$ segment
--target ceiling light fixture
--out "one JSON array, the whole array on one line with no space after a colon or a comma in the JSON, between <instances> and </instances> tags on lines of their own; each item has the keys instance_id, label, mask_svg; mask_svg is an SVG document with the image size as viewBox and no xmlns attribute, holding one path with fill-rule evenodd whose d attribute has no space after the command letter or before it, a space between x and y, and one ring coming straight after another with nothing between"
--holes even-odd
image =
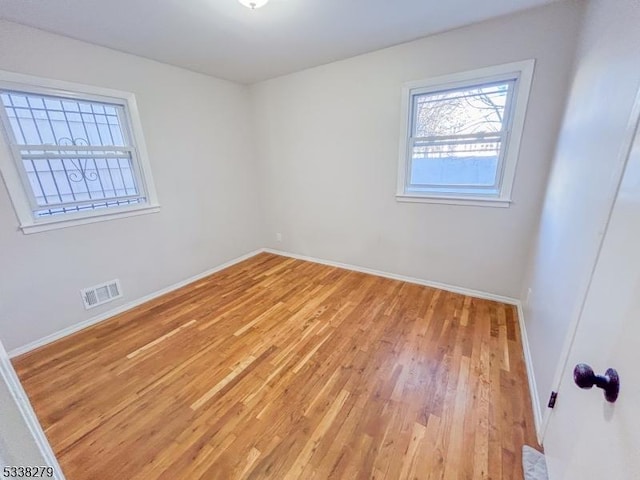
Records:
<instances>
[{"instance_id":1,"label":"ceiling light fixture","mask_svg":"<svg viewBox=\"0 0 640 480\"><path fill-rule=\"evenodd\" d=\"M253 10L254 10L261 7L265 5L270 0L238 0L241 4Z\"/></svg>"}]
</instances>

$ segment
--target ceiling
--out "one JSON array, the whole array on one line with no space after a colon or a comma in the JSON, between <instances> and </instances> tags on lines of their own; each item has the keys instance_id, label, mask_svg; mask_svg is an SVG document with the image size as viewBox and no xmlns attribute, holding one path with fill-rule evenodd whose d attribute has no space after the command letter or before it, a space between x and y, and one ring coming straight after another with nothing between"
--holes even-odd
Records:
<instances>
[{"instance_id":1,"label":"ceiling","mask_svg":"<svg viewBox=\"0 0 640 480\"><path fill-rule=\"evenodd\" d=\"M555 0L272 0L263 8L251 11L234 0L0 0L0 17L12 21L241 83L251 83L397 44L438 32L549 3Z\"/></svg>"}]
</instances>

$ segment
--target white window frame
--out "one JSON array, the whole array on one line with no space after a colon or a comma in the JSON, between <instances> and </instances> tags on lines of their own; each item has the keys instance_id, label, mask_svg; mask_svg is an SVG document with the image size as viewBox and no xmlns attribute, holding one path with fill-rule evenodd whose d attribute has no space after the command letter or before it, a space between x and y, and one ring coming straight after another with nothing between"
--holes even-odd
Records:
<instances>
[{"instance_id":1,"label":"white window frame","mask_svg":"<svg viewBox=\"0 0 640 480\"><path fill-rule=\"evenodd\" d=\"M160 212L160 206L155 188L135 96L133 93L23 74L0 70L0 88L25 92L116 104L124 107L127 131L123 133L129 138L135 157L140 191L146 199L145 203L54 215L47 217L38 217L34 215L30 199L31 192L24 186L22 169L18 166L22 160L18 150L12 147L13 132L8 131L9 125L4 107L0 105L0 114L3 118L0 127L3 133L0 137L0 170L18 218L20 230L27 234L144 214Z\"/></svg>"},{"instance_id":2,"label":"white window frame","mask_svg":"<svg viewBox=\"0 0 640 480\"><path fill-rule=\"evenodd\" d=\"M405 83L402 90L401 117L401 132L396 200L402 202L437 203L444 204L501 207L510 207L520 147L534 70L535 60L532 59L494 66L417 81ZM508 80L515 80L514 90L511 98L510 129L502 149L503 155L499 165L498 178L499 193L490 195L474 194L465 194L461 192L413 191L408 190L412 155L411 143L412 113L413 97L420 94L433 93L444 90L476 86L480 84Z\"/></svg>"}]
</instances>

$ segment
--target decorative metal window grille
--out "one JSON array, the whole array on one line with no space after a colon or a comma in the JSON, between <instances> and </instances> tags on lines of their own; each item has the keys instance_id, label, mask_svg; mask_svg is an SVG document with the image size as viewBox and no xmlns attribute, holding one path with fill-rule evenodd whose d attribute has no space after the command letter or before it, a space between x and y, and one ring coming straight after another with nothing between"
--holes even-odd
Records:
<instances>
[{"instance_id":1,"label":"decorative metal window grille","mask_svg":"<svg viewBox=\"0 0 640 480\"><path fill-rule=\"evenodd\" d=\"M111 103L86 99L4 89L0 91L3 108L0 114L5 124L14 157L20 160L18 168L35 217L40 217L141 204L147 201L137 160L135 147L132 140L124 104Z\"/></svg>"},{"instance_id":2,"label":"decorative metal window grille","mask_svg":"<svg viewBox=\"0 0 640 480\"><path fill-rule=\"evenodd\" d=\"M485 195L499 195L502 177L503 159L510 131L511 105L516 79L509 79L490 83L470 85L458 88L424 92L412 92L410 99L410 124L407 181L406 187L407 191Z\"/></svg>"}]
</instances>

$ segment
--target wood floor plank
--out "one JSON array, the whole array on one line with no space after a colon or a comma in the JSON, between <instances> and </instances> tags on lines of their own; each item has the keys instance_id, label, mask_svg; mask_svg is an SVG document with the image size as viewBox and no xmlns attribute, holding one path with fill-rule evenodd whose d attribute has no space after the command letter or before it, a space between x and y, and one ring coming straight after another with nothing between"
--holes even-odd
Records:
<instances>
[{"instance_id":1,"label":"wood floor plank","mask_svg":"<svg viewBox=\"0 0 640 480\"><path fill-rule=\"evenodd\" d=\"M386 479L491 479L520 480L522 443L537 447L517 315L513 306L299 260L263 253L110 319L13 360L15 366L68 480L149 479Z\"/></svg>"}]
</instances>

